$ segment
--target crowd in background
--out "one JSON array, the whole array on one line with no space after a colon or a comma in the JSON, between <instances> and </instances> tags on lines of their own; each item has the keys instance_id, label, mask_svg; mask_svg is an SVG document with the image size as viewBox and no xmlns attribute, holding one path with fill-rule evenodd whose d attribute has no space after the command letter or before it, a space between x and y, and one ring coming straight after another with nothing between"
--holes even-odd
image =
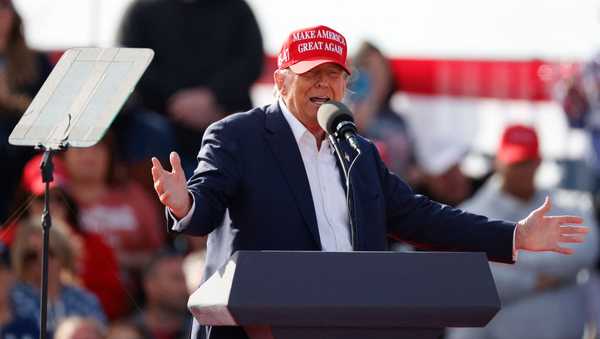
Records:
<instances>
[{"instance_id":1,"label":"crowd in background","mask_svg":"<svg viewBox=\"0 0 600 339\"><path fill-rule=\"evenodd\" d=\"M186 308L188 294L198 286L202 273L206 239L171 235L166 232L164 213L153 192L150 176L150 156L166 161L171 149L179 152L188 177L193 171L204 128L226 115L252 108L249 91L261 73L264 55L259 25L247 4L241 0L210 0L202 1L138 0L128 9L120 27L120 46L152 48L156 56L110 130L96 146L83 149L72 148L54 157L55 173L49 196L53 225L49 236L48 329L53 338L141 338L174 339L187 337L191 316ZM589 302L598 301L590 293L598 263L598 239L596 225L600 195L598 155L600 148L600 61L592 60L568 83L562 104L573 128L584 128L590 133L594 152L590 158L590 184L587 191L545 190L535 186L534 178L542 158L535 128L516 124L505 130L492 171L476 179L463 174L460 164L468 150L460 148L439 156L434 165L423 162L417 154L413 131L401 113L394 110L391 99L401 88L393 75L387 55L371 42L364 42L352 57L353 74L350 80L346 102L354 113L358 132L374 141L387 166L415 188L435 200L496 218L520 220L549 194L554 200L553 214L583 214L593 231L574 256L519 253L517 265L492 264L492 270L504 308L485 329L452 329L446 335L451 338L579 338L598 318ZM41 158L32 148L11 146L6 140L53 67L46 54L29 49L23 36L23 23L10 0L0 0L0 174L4 179L0 197L0 338L36 338L39 331L42 238L40 217L42 212L44 188L39 169ZM392 249L406 250L409 246L396 239L389 242ZM539 320L525 322L530 314L539 314Z\"/></svg>"}]
</instances>

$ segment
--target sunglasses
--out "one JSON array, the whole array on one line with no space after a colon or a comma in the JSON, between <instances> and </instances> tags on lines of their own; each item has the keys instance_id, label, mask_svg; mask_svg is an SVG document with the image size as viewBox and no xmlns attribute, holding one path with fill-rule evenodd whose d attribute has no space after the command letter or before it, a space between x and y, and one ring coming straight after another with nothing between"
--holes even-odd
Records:
<instances>
[{"instance_id":1,"label":"sunglasses","mask_svg":"<svg viewBox=\"0 0 600 339\"><path fill-rule=\"evenodd\" d=\"M26 249L28 250L24 251L23 257L23 261L26 263L30 263L39 261L42 255L41 251L39 251L35 249ZM48 257L50 258L54 258L55 256L54 250L49 248L48 251Z\"/></svg>"}]
</instances>

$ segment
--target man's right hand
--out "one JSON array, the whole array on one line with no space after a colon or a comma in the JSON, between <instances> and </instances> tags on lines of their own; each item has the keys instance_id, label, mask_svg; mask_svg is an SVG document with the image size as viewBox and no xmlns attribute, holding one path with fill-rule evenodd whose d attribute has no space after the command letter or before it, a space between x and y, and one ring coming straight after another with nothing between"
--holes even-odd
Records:
<instances>
[{"instance_id":1,"label":"man's right hand","mask_svg":"<svg viewBox=\"0 0 600 339\"><path fill-rule=\"evenodd\" d=\"M192 200L190 194L187 189L185 174L181 165L181 161L179 155L175 152L170 152L170 162L172 169L170 172L165 170L158 159L153 156L152 161L153 166L151 170L154 183L154 187L162 204L169 208L175 217L180 219L186 216L192 207Z\"/></svg>"}]
</instances>

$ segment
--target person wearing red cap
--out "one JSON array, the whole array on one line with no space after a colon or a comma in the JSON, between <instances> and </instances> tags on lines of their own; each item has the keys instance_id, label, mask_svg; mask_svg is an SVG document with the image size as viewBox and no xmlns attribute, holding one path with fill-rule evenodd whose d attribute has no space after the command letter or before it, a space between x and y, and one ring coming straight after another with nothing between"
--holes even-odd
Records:
<instances>
[{"instance_id":1,"label":"person wearing red cap","mask_svg":"<svg viewBox=\"0 0 600 339\"><path fill-rule=\"evenodd\" d=\"M98 298L106 315L111 319L116 319L125 315L129 309L125 287L121 277L120 270L115 253L100 234L83 229L80 223L79 206L69 192L69 178L67 169L61 157L53 157L53 163L54 169L53 180L50 184L50 209L52 216L53 228L58 228L66 234L77 250L76 280ZM45 185L42 181L40 166L42 155L38 154L28 161L24 167L21 179L21 188L18 192L16 200L19 207L14 210L21 210L23 205L27 203L27 208L19 214L19 219L0 232L0 243L4 242L8 245L12 244L14 235L18 230L20 224L33 220L40 220L43 210Z\"/></svg>"},{"instance_id":2,"label":"person wearing red cap","mask_svg":"<svg viewBox=\"0 0 600 339\"><path fill-rule=\"evenodd\" d=\"M585 192L548 191L536 187L535 176L540 165L541 159L537 134L532 127L521 125L512 125L505 128L496 157L496 172L480 190L469 200L458 208L471 212L483 214L493 218L517 220L527 217L530 211L543 203L546 196L552 196L554 200L551 213L578 215L584 216L590 230L584 243L567 245L576 252L571 257L548 252L543 254L524 252L519 254L518 261L513 265L491 264L492 273L501 298L503 308L485 328L453 329L449 331L449 339L476 339L495 338L499 339L554 338L581 338L587 316L585 310L584 293L587 287L577 284L576 275L583 270L592 269L598 255L598 234L591 208L591 200Z\"/></svg>"},{"instance_id":3,"label":"person wearing red cap","mask_svg":"<svg viewBox=\"0 0 600 339\"><path fill-rule=\"evenodd\" d=\"M490 259L510 263L514 262L516 250L554 251L571 254L572 249L561 247L561 242L583 242L587 228L563 224L579 224L583 221L577 217L544 217L550 206L549 200L519 223L496 220L458 210L413 193L406 183L387 170L372 142L359 136L358 143L362 153L353 173L353 187L355 236L351 237L348 213L342 181L329 141L317 122L317 113L319 106L330 100L341 101L344 96L350 70L346 62L347 43L342 34L326 26L316 26L293 31L284 43L278 57L278 67L274 75L278 96L273 104L230 116L211 125L205 133L198 156L198 166L187 184L178 154L172 153L170 157L172 171L165 170L157 159L153 159L152 171L154 186L160 200L166 207L169 230L199 236L208 235L208 248L204 280L209 277L237 250L381 251L387 249L386 237L390 235L408 241L427 244L434 248L486 252ZM215 327L202 329L195 323L195 338L248 338L239 327ZM355 155L343 142L342 149L348 155Z\"/></svg>"}]
</instances>

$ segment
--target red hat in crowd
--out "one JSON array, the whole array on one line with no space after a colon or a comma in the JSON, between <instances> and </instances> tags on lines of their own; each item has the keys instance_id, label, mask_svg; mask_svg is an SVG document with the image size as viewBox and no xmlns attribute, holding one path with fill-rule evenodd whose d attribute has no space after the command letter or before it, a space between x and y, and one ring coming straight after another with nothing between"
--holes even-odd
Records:
<instances>
[{"instance_id":1,"label":"red hat in crowd","mask_svg":"<svg viewBox=\"0 0 600 339\"><path fill-rule=\"evenodd\" d=\"M43 156L39 154L30 159L25 166L23 171L21 183L25 190L37 196L43 195L45 190L45 185L42 180L41 170L40 167ZM52 158L54 167L53 176L53 180L50 184L50 188L57 187L64 187L68 180L67 171L63 163L60 158L54 157Z\"/></svg>"},{"instance_id":2,"label":"red hat in crowd","mask_svg":"<svg viewBox=\"0 0 600 339\"><path fill-rule=\"evenodd\" d=\"M520 125L513 125L506 128L503 134L497 155L497 159L501 162L508 165L529 160L539 160L540 158L538 137L536 131L531 127Z\"/></svg>"},{"instance_id":3,"label":"red hat in crowd","mask_svg":"<svg viewBox=\"0 0 600 339\"><path fill-rule=\"evenodd\" d=\"M295 74L302 74L323 63L334 63L342 67L349 74L351 73L346 63L347 53L347 48L346 39L338 32L328 27L321 25L302 29L292 32L284 43L278 57L278 69L290 68Z\"/></svg>"}]
</instances>

